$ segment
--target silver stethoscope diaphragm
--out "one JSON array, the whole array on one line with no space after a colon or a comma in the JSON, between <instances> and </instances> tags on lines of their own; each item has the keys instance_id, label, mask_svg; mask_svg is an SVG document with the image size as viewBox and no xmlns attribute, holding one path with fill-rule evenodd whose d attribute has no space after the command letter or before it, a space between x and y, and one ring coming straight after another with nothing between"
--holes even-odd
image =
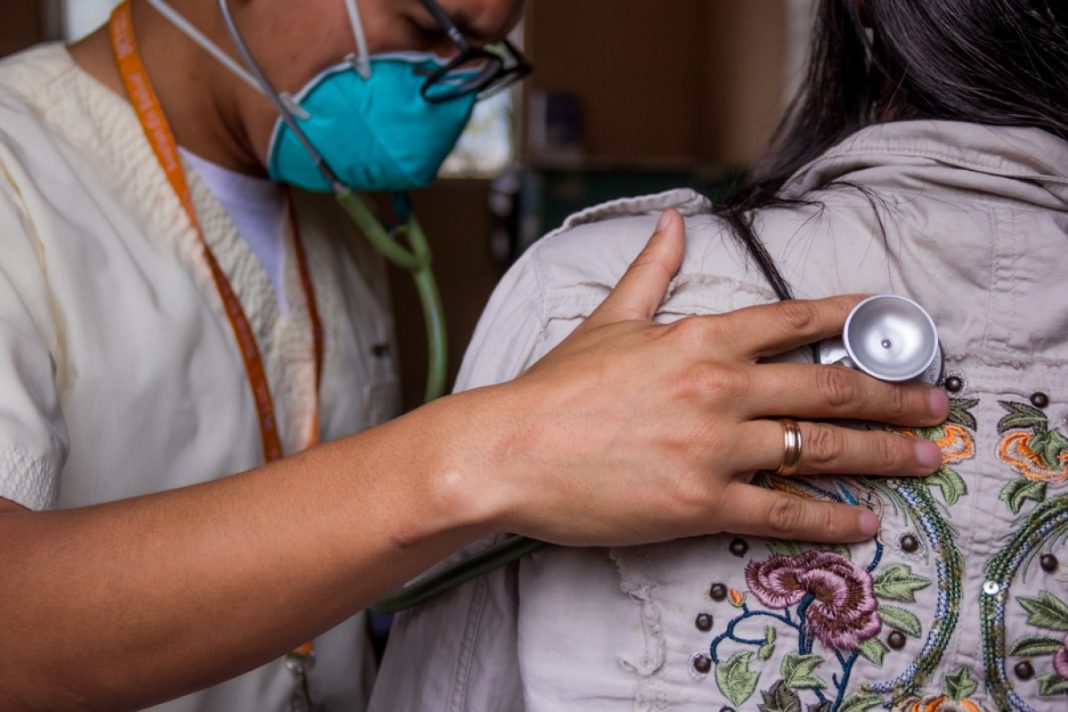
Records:
<instances>
[{"instance_id":1,"label":"silver stethoscope diaphragm","mask_svg":"<svg viewBox=\"0 0 1068 712\"><path fill-rule=\"evenodd\" d=\"M915 301L896 295L879 295L868 298L856 306L847 319L842 338L825 341L820 345L820 363L827 365L836 364L858 369L877 379L890 382L904 382L916 380L937 386L943 376L944 360L937 329L931 316Z\"/></svg>"}]
</instances>

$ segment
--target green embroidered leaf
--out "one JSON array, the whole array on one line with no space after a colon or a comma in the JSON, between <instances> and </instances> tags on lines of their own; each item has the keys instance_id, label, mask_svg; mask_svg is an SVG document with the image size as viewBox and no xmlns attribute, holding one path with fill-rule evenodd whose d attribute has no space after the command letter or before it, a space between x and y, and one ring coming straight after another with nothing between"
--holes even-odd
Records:
<instances>
[{"instance_id":1,"label":"green embroidered leaf","mask_svg":"<svg viewBox=\"0 0 1068 712\"><path fill-rule=\"evenodd\" d=\"M922 632L922 627L918 617L906 610L895 606L881 606L878 610L879 615L883 622L893 628L914 637L919 638Z\"/></svg>"},{"instance_id":2,"label":"green embroidered leaf","mask_svg":"<svg viewBox=\"0 0 1068 712\"><path fill-rule=\"evenodd\" d=\"M770 690L761 692L764 702L758 708L760 712L801 712L801 701L797 694L788 688L781 679Z\"/></svg>"},{"instance_id":3,"label":"green embroidered leaf","mask_svg":"<svg viewBox=\"0 0 1068 712\"><path fill-rule=\"evenodd\" d=\"M1063 644L1062 640L1053 638L1037 636L1030 636L1019 639L1010 650L1010 655L1021 657L1039 657L1054 654L1059 651Z\"/></svg>"},{"instance_id":4,"label":"green embroidered leaf","mask_svg":"<svg viewBox=\"0 0 1068 712\"><path fill-rule=\"evenodd\" d=\"M768 625L765 629L765 641L758 651L757 656L760 660L765 661L771 658L775 651L777 636L777 632L775 628Z\"/></svg>"},{"instance_id":5,"label":"green embroidered leaf","mask_svg":"<svg viewBox=\"0 0 1068 712\"><path fill-rule=\"evenodd\" d=\"M1049 630L1062 631L1068 631L1068 605L1048 592L1042 591L1037 598L1019 597L1018 601L1029 614L1028 621L1031 625Z\"/></svg>"},{"instance_id":6,"label":"green embroidered leaf","mask_svg":"<svg viewBox=\"0 0 1068 712\"><path fill-rule=\"evenodd\" d=\"M915 436L921 439L934 442L943 439L946 435L945 427L939 426L938 427L924 428L917 428L913 430Z\"/></svg>"},{"instance_id":7,"label":"green embroidered leaf","mask_svg":"<svg viewBox=\"0 0 1068 712\"><path fill-rule=\"evenodd\" d=\"M878 637L873 637L863 642L858 648L859 653L868 660L876 664L881 666L885 655L888 650L887 646Z\"/></svg>"},{"instance_id":8,"label":"green embroidered leaf","mask_svg":"<svg viewBox=\"0 0 1068 712\"><path fill-rule=\"evenodd\" d=\"M716 668L716 678L717 686L722 694L729 700L734 707L739 707L751 697L756 688L761 673L754 673L748 668L753 652L745 652L736 654Z\"/></svg>"},{"instance_id":9,"label":"green embroidered leaf","mask_svg":"<svg viewBox=\"0 0 1068 712\"><path fill-rule=\"evenodd\" d=\"M880 598L893 601L909 603L915 602L915 592L930 586L931 580L914 575L910 566L902 564L896 564L889 567L879 574L873 581L873 591Z\"/></svg>"},{"instance_id":10,"label":"green embroidered leaf","mask_svg":"<svg viewBox=\"0 0 1068 712\"><path fill-rule=\"evenodd\" d=\"M825 702L810 705L807 712L832 712L833 707L831 701L823 701Z\"/></svg>"},{"instance_id":11,"label":"green embroidered leaf","mask_svg":"<svg viewBox=\"0 0 1068 712\"><path fill-rule=\"evenodd\" d=\"M1068 679L1063 678L1055 673L1047 673L1037 677L1040 686L1039 693L1042 696L1050 696L1062 694L1068 692Z\"/></svg>"},{"instance_id":12,"label":"green embroidered leaf","mask_svg":"<svg viewBox=\"0 0 1068 712\"><path fill-rule=\"evenodd\" d=\"M1042 411L1027 404L1003 401L999 403L1009 414L1002 418L998 425L998 433L1004 435L1008 430L1019 429L1046 430L1048 423L1046 416Z\"/></svg>"},{"instance_id":13,"label":"green embroidered leaf","mask_svg":"<svg viewBox=\"0 0 1068 712\"><path fill-rule=\"evenodd\" d=\"M930 486L936 486L940 488L943 499L949 507L955 505L968 491L966 483L960 475L952 469L944 466L937 472L927 478L923 481Z\"/></svg>"},{"instance_id":14,"label":"green embroidered leaf","mask_svg":"<svg viewBox=\"0 0 1068 712\"><path fill-rule=\"evenodd\" d=\"M960 668L956 674L945 676L944 685L945 690L953 700L959 701L969 698L978 688L978 683L971 678L970 671L966 668Z\"/></svg>"},{"instance_id":15,"label":"green embroidered leaf","mask_svg":"<svg viewBox=\"0 0 1068 712\"><path fill-rule=\"evenodd\" d=\"M824 660L821 656L813 654L804 655L793 653L784 657L781 666L781 674L788 687L792 689L823 689L827 684L822 680L812 675L816 668L823 664Z\"/></svg>"},{"instance_id":16,"label":"green embroidered leaf","mask_svg":"<svg viewBox=\"0 0 1068 712\"><path fill-rule=\"evenodd\" d=\"M768 548L772 555L779 555L789 557L800 556L803 552L801 545L795 542L784 542L774 541L767 544Z\"/></svg>"},{"instance_id":17,"label":"green embroidered leaf","mask_svg":"<svg viewBox=\"0 0 1068 712\"><path fill-rule=\"evenodd\" d=\"M882 705L882 699L872 693L860 691L846 698L836 712L863 712L877 706Z\"/></svg>"},{"instance_id":18,"label":"green embroidered leaf","mask_svg":"<svg viewBox=\"0 0 1068 712\"><path fill-rule=\"evenodd\" d=\"M978 425L974 415L969 411L979 405L979 400L957 400L951 399L949 414L947 422L954 424L960 425L973 431L977 430Z\"/></svg>"},{"instance_id":19,"label":"green embroidered leaf","mask_svg":"<svg viewBox=\"0 0 1068 712\"><path fill-rule=\"evenodd\" d=\"M1002 490L999 496L1000 500L1006 503L1014 515L1018 515L1026 501L1031 500L1041 503L1045 501L1046 495L1047 483L1034 481L1024 478L1020 478L1009 483Z\"/></svg>"},{"instance_id":20,"label":"green embroidered leaf","mask_svg":"<svg viewBox=\"0 0 1068 712\"><path fill-rule=\"evenodd\" d=\"M1051 469L1059 469L1061 465L1060 457L1068 448L1068 439L1057 430L1045 430L1037 433L1031 438L1029 445L1032 451L1040 455L1045 465Z\"/></svg>"}]
</instances>

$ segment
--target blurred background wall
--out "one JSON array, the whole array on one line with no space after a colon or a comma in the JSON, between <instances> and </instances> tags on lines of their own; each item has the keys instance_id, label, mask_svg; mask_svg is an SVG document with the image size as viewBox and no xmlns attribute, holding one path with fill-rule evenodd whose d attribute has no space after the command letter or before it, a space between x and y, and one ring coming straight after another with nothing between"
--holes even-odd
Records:
<instances>
[{"instance_id":1,"label":"blurred background wall","mask_svg":"<svg viewBox=\"0 0 1068 712\"><path fill-rule=\"evenodd\" d=\"M760 156L800 75L814 0L531 0L517 38L536 65L535 75L520 90L481 109L476 126L447 167L448 177L412 197L434 246L450 328L451 360L454 374L486 300L505 269L528 246L573 211L604 200L688 185L714 197L719 196ZM76 39L102 23L117 0L3 0L0 11L0 57L48 39ZM394 274L394 296L407 405L416 406L423 387L425 350L418 302L404 275Z\"/></svg>"}]
</instances>

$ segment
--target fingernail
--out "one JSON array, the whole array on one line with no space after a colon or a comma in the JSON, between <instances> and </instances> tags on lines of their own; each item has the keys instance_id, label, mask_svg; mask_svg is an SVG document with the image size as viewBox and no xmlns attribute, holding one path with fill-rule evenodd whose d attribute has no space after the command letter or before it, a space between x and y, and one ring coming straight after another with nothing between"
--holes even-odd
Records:
<instances>
[{"instance_id":1,"label":"fingernail","mask_svg":"<svg viewBox=\"0 0 1068 712\"><path fill-rule=\"evenodd\" d=\"M874 513L869 510L863 510L859 516L859 529L861 534L868 538L874 537L880 529L880 520Z\"/></svg>"},{"instance_id":2,"label":"fingernail","mask_svg":"<svg viewBox=\"0 0 1068 712\"><path fill-rule=\"evenodd\" d=\"M936 389L931 389L929 397L930 410L932 416L940 420L944 420L948 416L949 408L949 399L943 391Z\"/></svg>"},{"instance_id":3,"label":"fingernail","mask_svg":"<svg viewBox=\"0 0 1068 712\"><path fill-rule=\"evenodd\" d=\"M661 232L665 231L671 227L675 220L675 212L668 210L663 212L657 226L657 232Z\"/></svg>"},{"instance_id":4,"label":"fingernail","mask_svg":"<svg viewBox=\"0 0 1068 712\"><path fill-rule=\"evenodd\" d=\"M920 465L933 471L943 463L943 454L940 448L934 443L927 441L917 441L915 444L916 457Z\"/></svg>"}]
</instances>

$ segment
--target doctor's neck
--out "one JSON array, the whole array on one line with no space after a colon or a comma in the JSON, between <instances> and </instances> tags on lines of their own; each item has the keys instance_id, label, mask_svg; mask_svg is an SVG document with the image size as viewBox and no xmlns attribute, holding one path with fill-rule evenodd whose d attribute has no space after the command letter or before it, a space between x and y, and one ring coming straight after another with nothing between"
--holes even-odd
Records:
<instances>
[{"instance_id":1,"label":"doctor's neck","mask_svg":"<svg viewBox=\"0 0 1068 712\"><path fill-rule=\"evenodd\" d=\"M263 114L266 100L239 81L142 0L134 0L132 12L134 34L144 63L177 142L183 148L220 166L251 175L264 176L266 172L250 135L248 118L263 124L263 119L251 113ZM126 100L127 95L113 55L107 25L69 48L74 61L86 72ZM217 27L203 27L230 49L219 19ZM199 23L202 18L189 18Z\"/></svg>"}]
</instances>

